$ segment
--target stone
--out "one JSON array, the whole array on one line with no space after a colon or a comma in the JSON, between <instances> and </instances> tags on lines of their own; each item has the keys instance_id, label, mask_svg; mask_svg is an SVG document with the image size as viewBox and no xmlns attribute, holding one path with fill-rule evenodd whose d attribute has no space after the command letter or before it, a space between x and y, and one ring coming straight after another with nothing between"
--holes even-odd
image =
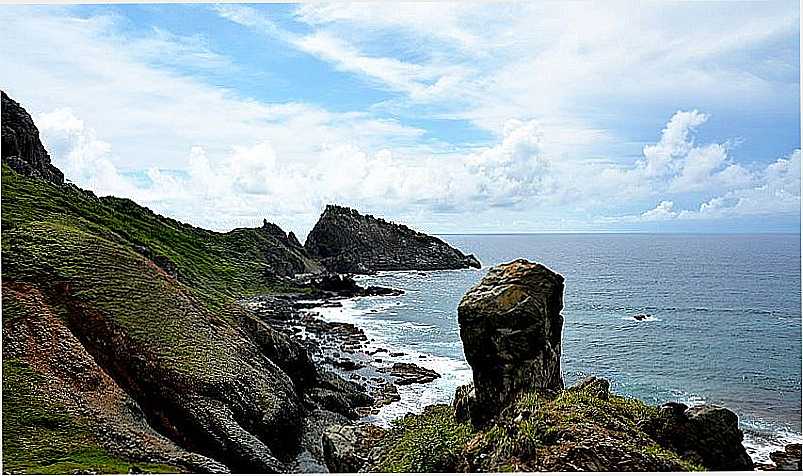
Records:
<instances>
[{"instance_id":1,"label":"stone","mask_svg":"<svg viewBox=\"0 0 803 476\"><path fill-rule=\"evenodd\" d=\"M669 403L659 407L658 417L654 420L645 422L644 431L655 438L661 445L672 449L684 458L702 465L711 470L753 470L753 463L743 445L743 434L738 425L738 416L730 410L720 406L708 404L699 405L688 408L683 404Z\"/></svg>"},{"instance_id":2,"label":"stone","mask_svg":"<svg viewBox=\"0 0 803 476\"><path fill-rule=\"evenodd\" d=\"M492 268L483 279L463 296L458 308L458 321L466 359L472 368L477 407L484 411L472 414L472 423L482 427L521 392L538 390L557 391L564 387L560 366L563 298L564 278L541 265L520 259Z\"/></svg>"},{"instance_id":3,"label":"stone","mask_svg":"<svg viewBox=\"0 0 803 476\"><path fill-rule=\"evenodd\" d=\"M50 157L40 140L38 129L27 111L18 103L9 97L4 91L0 91L2 110L2 161L18 173L28 176L42 179L53 183L64 184L64 175L58 168L52 165Z\"/></svg>"},{"instance_id":4,"label":"stone","mask_svg":"<svg viewBox=\"0 0 803 476\"><path fill-rule=\"evenodd\" d=\"M475 408L476 397L473 384L468 384L457 387L452 405L453 407L455 417L458 422L466 422L471 420L471 415Z\"/></svg>"},{"instance_id":5,"label":"stone","mask_svg":"<svg viewBox=\"0 0 803 476\"><path fill-rule=\"evenodd\" d=\"M379 440L386 431L374 425L331 425L324 431L322 440L325 462L330 472L337 473L355 473L360 471L366 464L369 452L375 442Z\"/></svg>"},{"instance_id":6,"label":"stone","mask_svg":"<svg viewBox=\"0 0 803 476\"><path fill-rule=\"evenodd\" d=\"M412 363L394 363L392 367L386 368L381 368L377 370L378 372L387 373L397 378L394 383L397 385L407 385L417 383L428 383L442 376L433 370L422 367Z\"/></svg>"},{"instance_id":7,"label":"stone","mask_svg":"<svg viewBox=\"0 0 803 476\"><path fill-rule=\"evenodd\" d=\"M570 387L570 390L587 392L601 399L609 399L610 384L606 379L593 376L589 376Z\"/></svg>"},{"instance_id":8,"label":"stone","mask_svg":"<svg viewBox=\"0 0 803 476\"><path fill-rule=\"evenodd\" d=\"M769 456L773 463L776 470L783 471L801 471L801 444L789 444L785 446L784 451L777 451L771 452Z\"/></svg>"},{"instance_id":9,"label":"stone","mask_svg":"<svg viewBox=\"0 0 803 476\"><path fill-rule=\"evenodd\" d=\"M319 220L309 234L304 245L311 256L317 257L328 270L340 273L368 274L383 270L424 270L457 269L473 267L479 268L481 263L472 255L466 255L438 238L415 231L403 225L393 223L368 215L363 215L350 208L328 204Z\"/></svg>"}]
</instances>

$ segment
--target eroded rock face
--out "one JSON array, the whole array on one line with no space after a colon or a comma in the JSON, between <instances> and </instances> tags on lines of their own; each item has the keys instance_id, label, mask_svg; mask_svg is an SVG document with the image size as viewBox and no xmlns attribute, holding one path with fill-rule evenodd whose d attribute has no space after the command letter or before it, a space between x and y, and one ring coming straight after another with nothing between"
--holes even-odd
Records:
<instances>
[{"instance_id":1,"label":"eroded rock face","mask_svg":"<svg viewBox=\"0 0 803 476\"><path fill-rule=\"evenodd\" d=\"M0 91L2 106L2 162L7 164L18 173L60 184L64 182L63 172L51 164L50 156L40 141L39 132L30 115L15 101L7 96L5 92Z\"/></svg>"},{"instance_id":2,"label":"eroded rock face","mask_svg":"<svg viewBox=\"0 0 803 476\"><path fill-rule=\"evenodd\" d=\"M473 255L465 255L438 238L417 232L403 225L393 223L368 215L362 215L353 209L332 205L328 205L315 226L306 239L305 247L311 255L318 258L328 270L340 273L366 273L385 270L424 270L457 269L473 267L479 268L480 264Z\"/></svg>"},{"instance_id":3,"label":"eroded rock face","mask_svg":"<svg viewBox=\"0 0 803 476\"><path fill-rule=\"evenodd\" d=\"M742 443L744 435L738 426L738 415L726 408L709 404L698 405L690 408L680 403L670 402L660 407L660 416L657 420L645 423L645 431L655 437L662 445L673 449L684 458L699 463L711 470L753 470L753 463Z\"/></svg>"},{"instance_id":4,"label":"eroded rock face","mask_svg":"<svg viewBox=\"0 0 803 476\"><path fill-rule=\"evenodd\" d=\"M465 355L472 368L476 403L472 405L471 419L476 426L485 424L520 392L534 390L556 391L564 388L560 367L563 298L564 278L543 266L521 259L492 268L479 284L468 291L462 299L458 308L458 319Z\"/></svg>"}]
</instances>

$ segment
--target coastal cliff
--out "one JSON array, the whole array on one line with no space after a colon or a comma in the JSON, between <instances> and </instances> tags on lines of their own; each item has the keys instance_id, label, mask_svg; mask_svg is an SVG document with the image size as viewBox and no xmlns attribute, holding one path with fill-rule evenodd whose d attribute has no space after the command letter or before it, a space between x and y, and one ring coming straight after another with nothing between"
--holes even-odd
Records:
<instances>
[{"instance_id":1,"label":"coastal cliff","mask_svg":"<svg viewBox=\"0 0 803 476\"><path fill-rule=\"evenodd\" d=\"M314 471L322 469L322 427L355 419L354 408L372 401L359 387L322 369L312 361L309 350L268 318L259 317L235 302L244 296L310 292L293 278L294 274L319 272L321 267L290 234L267 222L258 228L219 233L197 228L156 214L130 200L96 195L61 180L62 174L51 165L28 114L3 93L2 241L3 371L3 469L10 473L131 472L271 472Z\"/></svg>"},{"instance_id":2,"label":"coastal cliff","mask_svg":"<svg viewBox=\"0 0 803 476\"><path fill-rule=\"evenodd\" d=\"M322 215L306 239L305 247L311 255L317 257L326 268L332 271L342 273L369 273L374 271L459 269L472 267L479 268L481 263L472 255L465 255L438 238L415 231L403 225L393 223L368 215L363 215L353 209L334 205L327 205Z\"/></svg>"},{"instance_id":3,"label":"coastal cliff","mask_svg":"<svg viewBox=\"0 0 803 476\"><path fill-rule=\"evenodd\" d=\"M64 175L60 170L51 164L50 156L40 141L39 132L28 112L15 101L7 96L4 91L0 91L0 95L2 102L2 162L18 172L30 176L39 177L54 183L63 183Z\"/></svg>"}]
</instances>

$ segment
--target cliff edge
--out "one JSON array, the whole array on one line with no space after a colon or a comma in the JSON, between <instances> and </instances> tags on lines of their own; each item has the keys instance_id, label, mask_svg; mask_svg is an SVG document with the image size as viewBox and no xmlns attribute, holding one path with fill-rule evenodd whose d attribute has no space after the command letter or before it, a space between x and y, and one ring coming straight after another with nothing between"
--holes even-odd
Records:
<instances>
[{"instance_id":1,"label":"cliff edge","mask_svg":"<svg viewBox=\"0 0 803 476\"><path fill-rule=\"evenodd\" d=\"M50 156L40 141L39 132L28 112L7 95L4 91L0 91L2 111L2 162L21 174L42 179L59 184L64 182L64 175L60 170L51 164Z\"/></svg>"}]
</instances>

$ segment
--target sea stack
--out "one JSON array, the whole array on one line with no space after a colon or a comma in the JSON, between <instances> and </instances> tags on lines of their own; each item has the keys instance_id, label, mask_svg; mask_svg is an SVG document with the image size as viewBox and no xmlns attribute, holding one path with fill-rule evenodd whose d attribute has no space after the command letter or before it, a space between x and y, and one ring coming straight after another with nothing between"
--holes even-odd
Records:
<instances>
[{"instance_id":1,"label":"sea stack","mask_svg":"<svg viewBox=\"0 0 803 476\"><path fill-rule=\"evenodd\" d=\"M521 392L535 390L558 391L564 388L560 366L564 278L542 265L521 259L492 268L484 278L464 295L458 307L458 321L465 354L473 373L473 389L461 387L456 396L456 409L465 416L469 416L475 425L482 427Z\"/></svg>"},{"instance_id":2,"label":"sea stack","mask_svg":"<svg viewBox=\"0 0 803 476\"><path fill-rule=\"evenodd\" d=\"M363 274L378 271L407 270L432 270L457 269L473 267L480 268L480 262L472 255L466 255L438 238L415 231L404 225L394 223L368 215L363 215L353 209L334 205L327 205L324 212L306 239L305 247L311 255L319 259L329 271L340 273L354 273Z\"/></svg>"}]
</instances>

